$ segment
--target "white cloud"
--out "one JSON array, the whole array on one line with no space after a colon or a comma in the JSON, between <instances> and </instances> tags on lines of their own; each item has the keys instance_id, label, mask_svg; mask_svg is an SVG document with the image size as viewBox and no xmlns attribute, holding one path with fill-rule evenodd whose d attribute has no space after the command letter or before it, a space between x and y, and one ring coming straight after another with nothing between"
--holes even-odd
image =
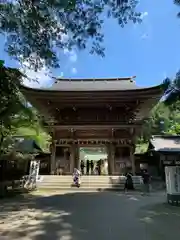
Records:
<instances>
[{"instance_id":1,"label":"white cloud","mask_svg":"<svg viewBox=\"0 0 180 240\"><path fill-rule=\"evenodd\" d=\"M38 71L34 71L29 65L28 61L24 61L21 65L20 71L24 73L27 77L28 78L24 78L23 81L24 85L28 86L29 87L36 88L47 87L51 85L52 83L52 79L50 71L45 67Z\"/></svg>"},{"instance_id":2,"label":"white cloud","mask_svg":"<svg viewBox=\"0 0 180 240\"><path fill-rule=\"evenodd\" d=\"M46 72L42 70L37 72L30 70L26 70L25 73L26 74L28 78L24 78L24 81L23 81L25 85L30 87L35 88L47 87L52 84L52 79Z\"/></svg>"},{"instance_id":3,"label":"white cloud","mask_svg":"<svg viewBox=\"0 0 180 240\"><path fill-rule=\"evenodd\" d=\"M143 12L141 15L141 17L142 19L147 16L148 16L148 12Z\"/></svg>"},{"instance_id":4,"label":"white cloud","mask_svg":"<svg viewBox=\"0 0 180 240\"><path fill-rule=\"evenodd\" d=\"M147 39L149 37L148 33L144 33L141 37L141 39Z\"/></svg>"},{"instance_id":5,"label":"white cloud","mask_svg":"<svg viewBox=\"0 0 180 240\"><path fill-rule=\"evenodd\" d=\"M59 78L61 78L65 75L64 74L63 72L60 72Z\"/></svg>"},{"instance_id":6,"label":"white cloud","mask_svg":"<svg viewBox=\"0 0 180 240\"><path fill-rule=\"evenodd\" d=\"M70 56L70 61L72 62L76 62L77 60L77 55L75 51L71 51Z\"/></svg>"},{"instance_id":7,"label":"white cloud","mask_svg":"<svg viewBox=\"0 0 180 240\"><path fill-rule=\"evenodd\" d=\"M70 61L72 62L76 62L77 60L77 55L75 51L76 50L72 50L64 49L64 54L68 56Z\"/></svg>"},{"instance_id":8,"label":"white cloud","mask_svg":"<svg viewBox=\"0 0 180 240\"><path fill-rule=\"evenodd\" d=\"M67 42L69 38L67 34L63 33L61 33L61 38L62 42Z\"/></svg>"},{"instance_id":9,"label":"white cloud","mask_svg":"<svg viewBox=\"0 0 180 240\"><path fill-rule=\"evenodd\" d=\"M71 70L72 73L75 74L77 73L77 70L74 66Z\"/></svg>"},{"instance_id":10,"label":"white cloud","mask_svg":"<svg viewBox=\"0 0 180 240\"><path fill-rule=\"evenodd\" d=\"M65 55L68 55L69 54L69 50L66 48L63 50Z\"/></svg>"}]
</instances>

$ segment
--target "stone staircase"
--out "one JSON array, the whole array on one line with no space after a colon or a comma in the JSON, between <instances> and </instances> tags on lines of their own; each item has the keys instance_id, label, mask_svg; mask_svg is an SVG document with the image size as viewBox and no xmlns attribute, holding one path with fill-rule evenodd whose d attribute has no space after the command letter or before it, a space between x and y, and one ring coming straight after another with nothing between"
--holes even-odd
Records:
<instances>
[{"instance_id":1,"label":"stone staircase","mask_svg":"<svg viewBox=\"0 0 180 240\"><path fill-rule=\"evenodd\" d=\"M80 189L84 191L111 190L123 190L125 181L125 177L121 176L96 176L98 175L92 176L82 176L81 179L81 185ZM71 184L73 184L72 180L72 176L65 176L47 175L43 175L37 183L38 190L39 189L47 190L45 189L54 190L74 190L77 188ZM141 186L141 177L137 176L133 176L133 178L134 186L136 190L140 190Z\"/></svg>"}]
</instances>

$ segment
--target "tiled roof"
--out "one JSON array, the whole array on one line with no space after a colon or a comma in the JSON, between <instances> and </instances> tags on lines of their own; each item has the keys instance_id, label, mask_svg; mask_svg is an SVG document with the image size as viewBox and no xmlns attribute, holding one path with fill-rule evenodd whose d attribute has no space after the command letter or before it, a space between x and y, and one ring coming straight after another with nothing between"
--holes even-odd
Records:
<instances>
[{"instance_id":1,"label":"tiled roof","mask_svg":"<svg viewBox=\"0 0 180 240\"><path fill-rule=\"evenodd\" d=\"M154 148L155 151L164 152L174 152L172 151L177 152L179 151L180 153L180 136L153 136L151 140L150 141L150 142Z\"/></svg>"},{"instance_id":2,"label":"tiled roof","mask_svg":"<svg viewBox=\"0 0 180 240\"><path fill-rule=\"evenodd\" d=\"M50 90L70 91L97 91L116 90L135 90L141 88L137 86L136 86L135 82L130 78L126 78L124 79L87 79L83 80L79 79L61 79L55 82L49 89Z\"/></svg>"},{"instance_id":3,"label":"tiled roof","mask_svg":"<svg viewBox=\"0 0 180 240\"><path fill-rule=\"evenodd\" d=\"M17 152L28 153L37 153L42 152L42 150L38 145L35 140L29 139L19 138L15 138L15 144L14 148Z\"/></svg>"}]
</instances>

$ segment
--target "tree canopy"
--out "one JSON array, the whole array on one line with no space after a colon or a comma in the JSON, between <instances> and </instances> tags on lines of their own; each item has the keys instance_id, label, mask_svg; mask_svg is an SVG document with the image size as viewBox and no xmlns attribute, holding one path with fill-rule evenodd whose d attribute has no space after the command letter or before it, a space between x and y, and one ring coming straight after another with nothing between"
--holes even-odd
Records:
<instances>
[{"instance_id":1,"label":"tree canopy","mask_svg":"<svg viewBox=\"0 0 180 240\"><path fill-rule=\"evenodd\" d=\"M7 138L7 136L11 136L14 130L15 129L16 129L20 126L26 125L30 125L31 121L33 121L35 116L32 111L27 105L25 100L19 90L19 85L21 84L23 75L16 69L4 67L4 63L1 59L0 64L0 153L4 142Z\"/></svg>"},{"instance_id":2,"label":"tree canopy","mask_svg":"<svg viewBox=\"0 0 180 240\"><path fill-rule=\"evenodd\" d=\"M44 0L40 1L36 0L15 0L13 1L1 1L0 6L0 33L5 34L7 39L6 44L6 50L10 55L14 57L19 61L29 61L30 65L35 67L36 69L40 67L44 64L51 67L59 67L58 51L64 49L72 50L74 48L83 49L88 48L91 54L105 55L103 43L104 36L102 30L102 26L104 22L105 16L115 18L120 26L123 27L131 20L133 23L142 22L141 13L135 11L138 0L98 0L94 1L90 0L73 0L69 1L61 0Z\"/></svg>"},{"instance_id":3,"label":"tree canopy","mask_svg":"<svg viewBox=\"0 0 180 240\"><path fill-rule=\"evenodd\" d=\"M167 105L162 102L158 103L153 109L151 112L150 117L145 123L142 130L142 135L139 141L141 142L145 142L149 140L150 139L152 135L161 135L168 134L179 135L180 133L180 102L178 101L171 104Z\"/></svg>"}]
</instances>

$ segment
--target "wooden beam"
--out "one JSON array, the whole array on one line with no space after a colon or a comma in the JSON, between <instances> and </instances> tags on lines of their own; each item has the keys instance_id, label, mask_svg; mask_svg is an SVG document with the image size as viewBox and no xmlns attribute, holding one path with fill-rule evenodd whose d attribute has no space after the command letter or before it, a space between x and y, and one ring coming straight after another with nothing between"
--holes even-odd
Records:
<instances>
[{"instance_id":1,"label":"wooden beam","mask_svg":"<svg viewBox=\"0 0 180 240\"><path fill-rule=\"evenodd\" d=\"M112 129L117 129L128 128L137 127L142 125L142 123L136 124L130 124L114 125L84 125L86 124L82 125L55 125L51 127L53 128L63 130L69 129L80 130L87 129L100 130L105 129L103 130Z\"/></svg>"},{"instance_id":2,"label":"wooden beam","mask_svg":"<svg viewBox=\"0 0 180 240\"><path fill-rule=\"evenodd\" d=\"M58 146L59 145L63 145L74 144L83 146L88 145L88 146L91 145L103 145L109 143L113 143L120 144L124 146L124 145L128 145L132 143L130 139L125 138L119 139L100 138L94 139L95 138L91 139L83 139L85 138L79 139L81 138L75 139L69 139L69 138L67 139L66 138L58 140L56 145Z\"/></svg>"}]
</instances>

